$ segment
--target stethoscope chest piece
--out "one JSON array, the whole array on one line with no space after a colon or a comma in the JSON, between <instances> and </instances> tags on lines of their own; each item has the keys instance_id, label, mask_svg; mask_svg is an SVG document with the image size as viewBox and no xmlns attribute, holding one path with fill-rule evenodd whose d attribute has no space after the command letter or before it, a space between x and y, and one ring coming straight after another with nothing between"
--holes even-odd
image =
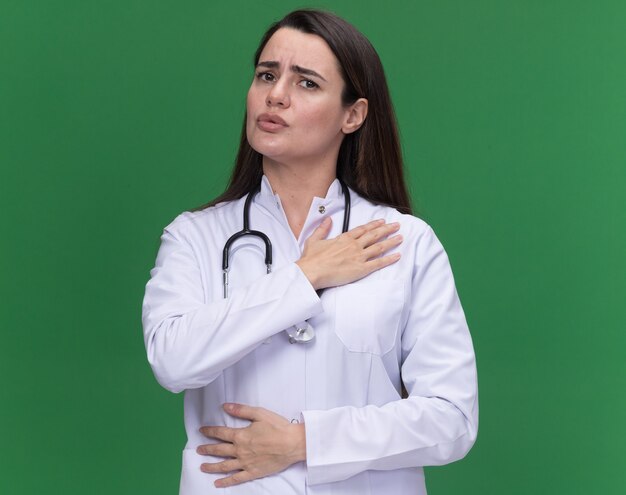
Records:
<instances>
[{"instance_id":1,"label":"stethoscope chest piece","mask_svg":"<svg viewBox=\"0 0 626 495\"><path fill-rule=\"evenodd\" d=\"M312 326L306 321L298 324L291 327L287 330L288 337L291 344L300 343L307 343L312 342L315 336L315 333Z\"/></svg>"}]
</instances>

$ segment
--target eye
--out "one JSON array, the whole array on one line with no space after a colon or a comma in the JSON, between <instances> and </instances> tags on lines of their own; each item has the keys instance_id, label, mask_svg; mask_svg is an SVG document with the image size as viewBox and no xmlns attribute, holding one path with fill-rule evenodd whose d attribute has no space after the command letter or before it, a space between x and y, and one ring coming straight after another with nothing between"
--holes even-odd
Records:
<instances>
[{"instance_id":1,"label":"eye","mask_svg":"<svg viewBox=\"0 0 626 495\"><path fill-rule=\"evenodd\" d=\"M272 82L275 80L275 76L272 73L268 72L258 72L260 73L256 73L256 78L262 81L268 82Z\"/></svg>"},{"instance_id":2,"label":"eye","mask_svg":"<svg viewBox=\"0 0 626 495\"><path fill-rule=\"evenodd\" d=\"M313 81L308 79L303 79L299 84L303 87L307 89L315 89L319 87L319 85Z\"/></svg>"}]
</instances>

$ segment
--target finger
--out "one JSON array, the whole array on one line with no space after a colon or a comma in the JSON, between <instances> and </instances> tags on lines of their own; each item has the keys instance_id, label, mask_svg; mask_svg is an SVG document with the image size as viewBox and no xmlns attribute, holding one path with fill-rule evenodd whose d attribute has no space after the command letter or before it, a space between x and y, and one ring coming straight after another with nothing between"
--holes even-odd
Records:
<instances>
[{"instance_id":1,"label":"finger","mask_svg":"<svg viewBox=\"0 0 626 495\"><path fill-rule=\"evenodd\" d=\"M366 262L366 266L368 269L368 274L383 268L397 262L401 257L400 253L394 253L389 255L372 259L372 260Z\"/></svg>"},{"instance_id":2,"label":"finger","mask_svg":"<svg viewBox=\"0 0 626 495\"><path fill-rule=\"evenodd\" d=\"M366 233L358 239L359 244L364 248L365 248L373 244L395 232L399 231L400 225L397 221L392 223L385 224Z\"/></svg>"},{"instance_id":3,"label":"finger","mask_svg":"<svg viewBox=\"0 0 626 495\"><path fill-rule=\"evenodd\" d=\"M385 223L385 219L377 219L379 220L374 220L363 225L354 228L348 231L344 234L354 239L358 239L367 232Z\"/></svg>"},{"instance_id":4,"label":"finger","mask_svg":"<svg viewBox=\"0 0 626 495\"><path fill-rule=\"evenodd\" d=\"M403 241L402 235L397 235L390 238L374 243L366 248L363 252L366 261L375 258L400 245Z\"/></svg>"},{"instance_id":5,"label":"finger","mask_svg":"<svg viewBox=\"0 0 626 495\"><path fill-rule=\"evenodd\" d=\"M219 488L227 487L236 485L250 481L257 478L257 477L246 471L239 471L231 476L224 478L219 479L214 482L214 485Z\"/></svg>"},{"instance_id":6,"label":"finger","mask_svg":"<svg viewBox=\"0 0 626 495\"><path fill-rule=\"evenodd\" d=\"M207 444L201 445L197 447L196 452L201 455L208 455L220 457L236 457L236 448L233 444L229 443L221 443L217 444Z\"/></svg>"},{"instance_id":7,"label":"finger","mask_svg":"<svg viewBox=\"0 0 626 495\"><path fill-rule=\"evenodd\" d=\"M205 436L209 438L214 438L226 441L232 443L234 439L235 434L238 428L233 428L218 426L204 426L198 430Z\"/></svg>"},{"instance_id":8,"label":"finger","mask_svg":"<svg viewBox=\"0 0 626 495\"><path fill-rule=\"evenodd\" d=\"M313 232L308 239L318 240L322 240L326 238L329 232L332 225L332 220L328 215Z\"/></svg>"},{"instance_id":9,"label":"finger","mask_svg":"<svg viewBox=\"0 0 626 495\"><path fill-rule=\"evenodd\" d=\"M223 404L224 411L233 416L254 421L262 420L264 408L250 406L242 404L232 403Z\"/></svg>"},{"instance_id":10,"label":"finger","mask_svg":"<svg viewBox=\"0 0 626 495\"><path fill-rule=\"evenodd\" d=\"M207 473L227 473L235 471L240 470L242 466L240 461L237 459L231 459L215 463L202 463L200 467L201 471Z\"/></svg>"}]
</instances>

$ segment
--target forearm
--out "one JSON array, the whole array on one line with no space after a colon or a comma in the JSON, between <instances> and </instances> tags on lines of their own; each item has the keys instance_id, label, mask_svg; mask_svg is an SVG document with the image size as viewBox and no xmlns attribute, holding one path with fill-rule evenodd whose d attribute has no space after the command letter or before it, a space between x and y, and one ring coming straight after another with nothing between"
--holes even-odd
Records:
<instances>
[{"instance_id":1,"label":"forearm","mask_svg":"<svg viewBox=\"0 0 626 495\"><path fill-rule=\"evenodd\" d=\"M143 315L145 342L148 358L157 379L166 388L174 392L205 386L213 380L227 367L235 363L259 345L262 341L295 323L307 319L322 310L319 298L302 273L294 263L268 275L249 286L233 292L229 298L208 304L177 302L170 293L165 293L157 281L147 287Z\"/></svg>"},{"instance_id":2,"label":"forearm","mask_svg":"<svg viewBox=\"0 0 626 495\"><path fill-rule=\"evenodd\" d=\"M306 453L306 432L304 424L300 423L301 424L292 424L292 432L290 444L291 445L290 449L293 453L294 464L296 462L306 461L307 456Z\"/></svg>"},{"instance_id":3,"label":"forearm","mask_svg":"<svg viewBox=\"0 0 626 495\"><path fill-rule=\"evenodd\" d=\"M409 467L445 464L460 459L469 451L475 440L477 432L477 408L466 415L453 404L440 398L411 397L381 406L368 406L360 408L348 406L324 411L303 411L306 428L307 468L307 478L309 485L343 480L368 469L387 470Z\"/></svg>"}]
</instances>

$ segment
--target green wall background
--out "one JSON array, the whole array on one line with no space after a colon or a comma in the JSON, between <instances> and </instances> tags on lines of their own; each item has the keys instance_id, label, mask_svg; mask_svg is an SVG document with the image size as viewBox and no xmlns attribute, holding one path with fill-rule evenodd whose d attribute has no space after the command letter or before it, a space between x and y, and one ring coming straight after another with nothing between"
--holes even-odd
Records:
<instances>
[{"instance_id":1,"label":"green wall background","mask_svg":"<svg viewBox=\"0 0 626 495\"><path fill-rule=\"evenodd\" d=\"M0 312L0 493L7 494L168 494L177 493L183 441L182 398L159 388L145 359L140 322L141 301L163 227L178 213L207 201L223 189L236 149L254 48L267 25L301 3L285 1L48 1L0 1ZM351 21L371 39L384 62L397 110L412 192L421 215L434 227L448 251L474 339L479 369L481 424L478 442L465 461L428 470L429 494L626 494L626 334L626 202L626 3L619 1L445 1L383 2L346 0L308 5L329 8Z\"/></svg>"}]
</instances>

